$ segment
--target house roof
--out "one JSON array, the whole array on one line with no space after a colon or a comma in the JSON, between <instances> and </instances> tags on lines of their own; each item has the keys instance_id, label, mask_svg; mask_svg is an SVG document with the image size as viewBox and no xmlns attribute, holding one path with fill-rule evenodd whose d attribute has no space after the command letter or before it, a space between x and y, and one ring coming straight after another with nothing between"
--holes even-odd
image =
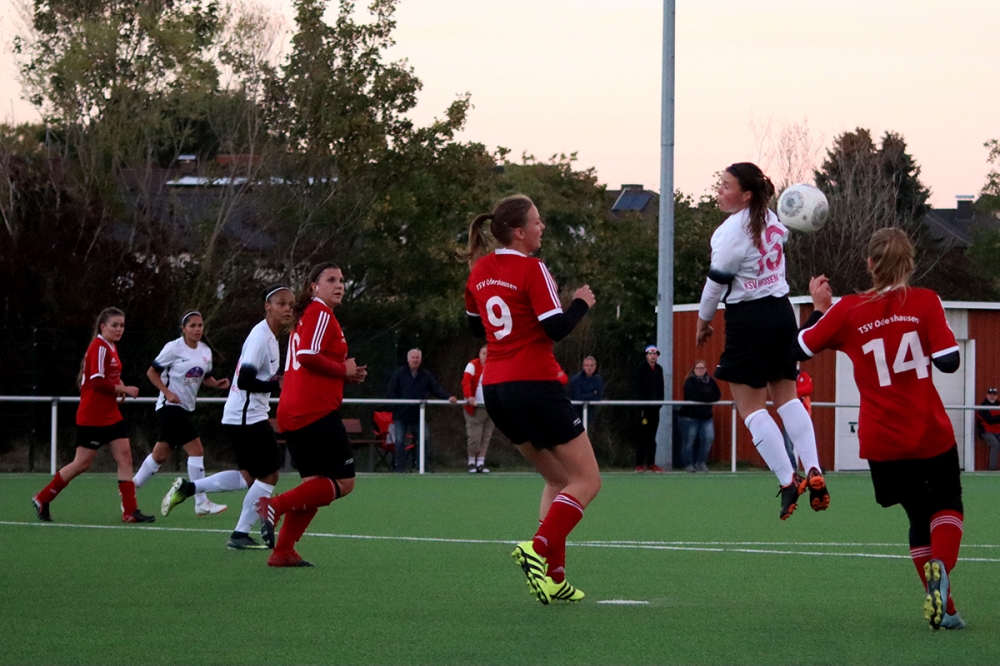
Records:
<instances>
[{"instance_id":1,"label":"house roof","mask_svg":"<svg viewBox=\"0 0 1000 666\"><path fill-rule=\"evenodd\" d=\"M943 209L932 209L924 217L922 221L934 239L940 242L946 249L965 249L971 246L975 239L976 234L981 231L1000 229L1000 219L994 216L976 211L970 205L959 208Z\"/></svg>"}]
</instances>

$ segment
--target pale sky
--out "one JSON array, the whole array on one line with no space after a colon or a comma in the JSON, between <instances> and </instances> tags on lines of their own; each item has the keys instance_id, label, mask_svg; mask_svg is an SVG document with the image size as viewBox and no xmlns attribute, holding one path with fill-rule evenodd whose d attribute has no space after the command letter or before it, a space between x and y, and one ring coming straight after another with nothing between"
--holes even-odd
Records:
<instances>
[{"instance_id":1,"label":"pale sky","mask_svg":"<svg viewBox=\"0 0 1000 666\"><path fill-rule=\"evenodd\" d=\"M736 160L764 161L753 126L807 124L813 137L826 146L835 135L861 126L878 136L889 129L903 135L937 207L954 207L955 195L979 193L987 172L985 140L1000 137L1000 88L998 84L1000 4L994 0L935 1L850 0L828 3L804 0L676 0L675 187L697 196L712 186L713 174ZM424 84L414 118L423 124L442 112L458 94L470 92L474 107L461 139L510 148L516 158L524 151L542 160L556 153L578 152L580 167L595 167L600 181L612 188L631 182L659 190L662 4L659 0L401 0L393 58L407 58ZM0 28L6 45L0 61L0 118L33 119L32 109L20 99L9 42L14 33L13 0L0 0ZM278 12L291 15L291 0L264 0Z\"/></svg>"}]
</instances>

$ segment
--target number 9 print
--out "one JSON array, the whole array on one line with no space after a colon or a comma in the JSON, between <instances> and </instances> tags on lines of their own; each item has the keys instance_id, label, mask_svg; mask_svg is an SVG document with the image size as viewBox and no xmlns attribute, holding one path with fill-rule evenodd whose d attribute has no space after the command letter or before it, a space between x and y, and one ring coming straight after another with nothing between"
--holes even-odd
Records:
<instances>
[{"instance_id":1,"label":"number 9 print","mask_svg":"<svg viewBox=\"0 0 1000 666\"><path fill-rule=\"evenodd\" d=\"M486 301L486 313L489 321L493 326L500 327L494 334L496 340L500 340L507 336L511 333L513 323L510 308L500 296L493 296Z\"/></svg>"}]
</instances>

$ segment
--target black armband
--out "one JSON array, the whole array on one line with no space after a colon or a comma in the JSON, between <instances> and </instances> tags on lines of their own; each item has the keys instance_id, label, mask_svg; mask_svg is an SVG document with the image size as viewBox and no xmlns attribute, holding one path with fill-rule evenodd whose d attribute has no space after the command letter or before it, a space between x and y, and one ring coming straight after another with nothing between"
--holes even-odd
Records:
<instances>
[{"instance_id":1,"label":"black armband","mask_svg":"<svg viewBox=\"0 0 1000 666\"><path fill-rule=\"evenodd\" d=\"M707 277L714 282L724 285L730 285L735 277L735 274L724 273L713 268L710 268Z\"/></svg>"},{"instance_id":2,"label":"black armband","mask_svg":"<svg viewBox=\"0 0 1000 666\"><path fill-rule=\"evenodd\" d=\"M486 333L481 317L472 315L467 315L469 328L473 336L479 338L485 337Z\"/></svg>"},{"instance_id":3,"label":"black armband","mask_svg":"<svg viewBox=\"0 0 1000 666\"><path fill-rule=\"evenodd\" d=\"M934 358L932 356L932 362L936 368L942 372L950 374L956 372L960 365L960 355L958 349L947 354Z\"/></svg>"},{"instance_id":4,"label":"black armband","mask_svg":"<svg viewBox=\"0 0 1000 666\"><path fill-rule=\"evenodd\" d=\"M243 391L254 393L277 393L280 389L279 381L273 380L267 381L261 380L256 377L257 370L253 365L245 364L240 367L237 383L237 388Z\"/></svg>"},{"instance_id":5,"label":"black armband","mask_svg":"<svg viewBox=\"0 0 1000 666\"><path fill-rule=\"evenodd\" d=\"M165 368L165 367L161 366L155 362L155 359L154 361L150 363L150 367L156 371L158 373L162 373Z\"/></svg>"},{"instance_id":6,"label":"black armband","mask_svg":"<svg viewBox=\"0 0 1000 666\"><path fill-rule=\"evenodd\" d=\"M554 315L545 319L540 322L548 337L557 342L569 335L589 309L589 307L586 302L579 298L574 299L567 310L559 314Z\"/></svg>"}]
</instances>

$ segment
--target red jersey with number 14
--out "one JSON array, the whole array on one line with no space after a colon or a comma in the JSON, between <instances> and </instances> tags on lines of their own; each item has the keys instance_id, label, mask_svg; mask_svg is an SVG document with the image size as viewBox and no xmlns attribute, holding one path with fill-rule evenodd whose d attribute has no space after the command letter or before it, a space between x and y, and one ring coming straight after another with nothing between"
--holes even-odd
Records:
<instances>
[{"instance_id":1,"label":"red jersey with number 14","mask_svg":"<svg viewBox=\"0 0 1000 666\"><path fill-rule=\"evenodd\" d=\"M335 377L316 373L302 366L300 359L303 355L319 354L336 364L342 365L346 362L348 350L345 336L331 309L319 299L314 299L306 308L290 336L283 386L277 410L277 419L280 432L300 429L339 408L343 400L344 376Z\"/></svg>"},{"instance_id":2,"label":"red jersey with number 14","mask_svg":"<svg viewBox=\"0 0 1000 666\"><path fill-rule=\"evenodd\" d=\"M113 388L120 382L122 367L115 345L98 335L91 342L86 352L80 390L81 399L77 410L76 423L81 426L108 426L123 420Z\"/></svg>"},{"instance_id":3,"label":"red jersey with number 14","mask_svg":"<svg viewBox=\"0 0 1000 666\"><path fill-rule=\"evenodd\" d=\"M512 381L554 381L561 370L553 354L553 343L539 322L563 312L555 281L542 261L509 249L499 249L475 262L466 286L465 301L467 314L481 317L486 332L488 347L488 362L484 368L483 385L489 385Z\"/></svg>"},{"instance_id":4,"label":"red jersey with number 14","mask_svg":"<svg viewBox=\"0 0 1000 666\"><path fill-rule=\"evenodd\" d=\"M956 440L953 428L931 376L931 359L958 351L956 339L946 320L941 302L935 291L919 288L896 288L875 297L866 294L845 296L830 308L815 326L800 332L799 345L811 356L825 349L835 349L846 353L852 362L855 380L860 392L860 408L858 432L861 458L879 461L929 458L943 453L952 447Z\"/></svg>"}]
</instances>

